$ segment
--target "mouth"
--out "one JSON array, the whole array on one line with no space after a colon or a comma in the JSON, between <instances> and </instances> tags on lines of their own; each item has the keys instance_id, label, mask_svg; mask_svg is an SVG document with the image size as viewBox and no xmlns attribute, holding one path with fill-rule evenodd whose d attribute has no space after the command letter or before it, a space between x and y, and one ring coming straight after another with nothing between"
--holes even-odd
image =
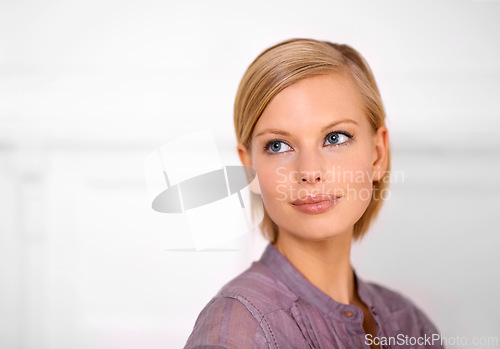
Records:
<instances>
[{"instance_id":1,"label":"mouth","mask_svg":"<svg viewBox=\"0 0 500 349\"><path fill-rule=\"evenodd\" d=\"M316 214L323 213L335 207L342 198L341 196L336 196L328 194L319 194L317 195L308 195L291 202L292 207L304 213L311 214Z\"/></svg>"}]
</instances>

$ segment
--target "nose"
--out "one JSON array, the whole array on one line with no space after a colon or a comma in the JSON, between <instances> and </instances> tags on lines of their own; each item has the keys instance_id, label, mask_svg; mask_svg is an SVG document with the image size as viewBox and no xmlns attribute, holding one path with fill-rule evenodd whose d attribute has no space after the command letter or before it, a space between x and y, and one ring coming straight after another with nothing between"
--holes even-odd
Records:
<instances>
[{"instance_id":1,"label":"nose","mask_svg":"<svg viewBox=\"0 0 500 349\"><path fill-rule=\"evenodd\" d=\"M323 161L320 155L315 152L311 151L309 152L304 152L299 156L297 169L298 173L298 183L301 184L321 182L325 180L324 176L325 176L323 168Z\"/></svg>"},{"instance_id":2,"label":"nose","mask_svg":"<svg viewBox=\"0 0 500 349\"><path fill-rule=\"evenodd\" d=\"M322 177L318 172L314 172L310 173L311 172L305 172L307 173L301 172L304 174L301 176L300 183L308 183L323 182Z\"/></svg>"}]
</instances>

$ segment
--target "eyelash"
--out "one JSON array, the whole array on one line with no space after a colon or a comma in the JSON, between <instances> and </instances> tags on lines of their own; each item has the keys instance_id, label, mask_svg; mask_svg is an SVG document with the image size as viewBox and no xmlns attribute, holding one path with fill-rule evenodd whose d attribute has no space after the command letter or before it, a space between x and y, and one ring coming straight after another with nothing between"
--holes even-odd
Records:
<instances>
[{"instance_id":1,"label":"eyelash","mask_svg":"<svg viewBox=\"0 0 500 349\"><path fill-rule=\"evenodd\" d=\"M335 131L327 134L324 139L326 143L326 141L330 135L335 134L342 134L348 137L350 140L347 141L339 144L328 144L328 146L336 146L334 147L347 145L351 142L350 141L355 137L346 131ZM285 152L279 152L277 153L268 151L271 144L275 143L276 142L281 142L286 144L290 147L291 147L286 141L279 139L272 139L267 142L264 147L264 150L267 154L272 155L276 155L284 153Z\"/></svg>"}]
</instances>

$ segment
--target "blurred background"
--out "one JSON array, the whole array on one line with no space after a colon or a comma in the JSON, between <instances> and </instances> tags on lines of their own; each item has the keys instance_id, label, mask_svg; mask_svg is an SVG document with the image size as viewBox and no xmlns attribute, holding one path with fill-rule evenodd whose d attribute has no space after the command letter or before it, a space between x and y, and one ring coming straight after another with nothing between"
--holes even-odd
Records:
<instances>
[{"instance_id":1,"label":"blurred background","mask_svg":"<svg viewBox=\"0 0 500 349\"><path fill-rule=\"evenodd\" d=\"M420 306L446 337L500 337L499 221L500 195L500 1L447 1L251 1L138 1L4 0L0 2L0 347L29 349L90 348L182 348L201 309L222 286L259 258L266 243L255 230L241 238L241 249L215 252L172 251L172 242L184 237L186 249L192 244L184 216L155 213L147 195L143 169L145 156L172 138L207 128L213 128L223 163L238 165L231 110L239 81L251 61L266 48L291 37L307 37L352 45L364 55L374 71L387 110L393 158L393 171L398 173L389 200L365 240L355 245L351 260L360 277L402 292ZM216 229L216 223L207 224L207 230ZM203 139L192 139L203 148Z\"/></svg>"}]
</instances>

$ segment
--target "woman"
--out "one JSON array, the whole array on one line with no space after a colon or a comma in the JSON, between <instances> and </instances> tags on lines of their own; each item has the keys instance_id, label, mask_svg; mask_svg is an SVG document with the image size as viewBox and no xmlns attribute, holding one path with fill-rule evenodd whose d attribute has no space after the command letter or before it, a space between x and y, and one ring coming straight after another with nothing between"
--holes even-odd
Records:
<instances>
[{"instance_id":1,"label":"woman","mask_svg":"<svg viewBox=\"0 0 500 349\"><path fill-rule=\"evenodd\" d=\"M256 170L258 182L257 190L264 204L264 219L260 227L269 243L260 260L255 262L244 272L224 286L200 313L185 347L254 348L333 348L442 347L436 340L439 335L433 323L406 297L379 285L365 282L358 277L350 263L351 242L362 237L379 211L387 190L390 173L390 151L383 104L371 70L360 54L349 46L308 39L291 39L269 48L257 57L243 76L235 101L234 118L239 154L242 164Z\"/></svg>"}]
</instances>

